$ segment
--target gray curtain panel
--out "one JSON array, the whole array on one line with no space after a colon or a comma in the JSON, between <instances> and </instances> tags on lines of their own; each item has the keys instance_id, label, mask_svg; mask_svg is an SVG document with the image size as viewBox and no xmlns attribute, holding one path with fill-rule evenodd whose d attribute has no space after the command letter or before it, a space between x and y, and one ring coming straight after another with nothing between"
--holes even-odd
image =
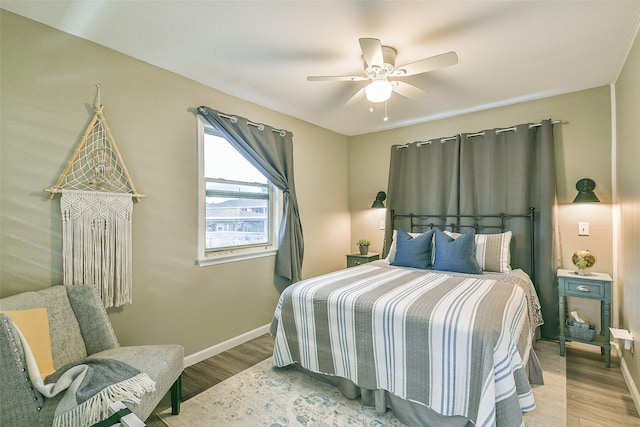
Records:
<instances>
[{"instance_id":1,"label":"gray curtain panel","mask_svg":"<svg viewBox=\"0 0 640 427\"><path fill-rule=\"evenodd\" d=\"M556 181L553 132L551 120L543 120L540 125L521 124L507 130L493 129L471 135L462 133L460 148L460 214L472 214L527 213L529 207L536 207L536 254L535 283L541 303L545 323L541 328L542 337L555 339L558 335L558 291L555 282L555 273L558 266L555 261L554 250L557 237L553 211L556 199ZM509 228L513 231L512 248L512 263L530 272L530 258L528 221L510 221Z\"/></svg>"},{"instance_id":2,"label":"gray curtain panel","mask_svg":"<svg viewBox=\"0 0 640 427\"><path fill-rule=\"evenodd\" d=\"M278 287L300 281L304 250L303 234L294 184L293 155L293 136L291 132L277 131L267 125L253 126L247 119L234 115L235 121L220 116L222 113L202 105L198 110L202 117L224 135L231 144L253 165L259 170L278 188L283 192L283 215L279 235L279 246L276 258L275 273ZM222 114L227 117L232 115Z\"/></svg>"},{"instance_id":3,"label":"gray curtain panel","mask_svg":"<svg viewBox=\"0 0 640 427\"><path fill-rule=\"evenodd\" d=\"M391 150L387 205L387 223L390 223L390 213L392 209L399 213L458 214L459 147L460 139L457 135L453 139L425 141L402 145L392 145ZM384 256L388 253L391 243L393 230L388 227L385 232L385 245Z\"/></svg>"},{"instance_id":4,"label":"gray curtain panel","mask_svg":"<svg viewBox=\"0 0 640 427\"><path fill-rule=\"evenodd\" d=\"M542 337L555 339L558 335L558 292L555 283L555 271L558 266L555 252L557 235L554 218L556 187L553 133L551 120L545 120L538 125L521 124L507 131L494 129L472 134L461 134L455 139L442 143L435 138L430 144L418 143L392 146L388 190L388 214L392 208L398 213L462 215L515 214L528 214L530 206L536 208L536 250L535 283L541 302L545 323L541 328ZM513 230L512 249L512 263L530 272L529 221L524 219L509 221L509 229ZM386 229L385 254L390 246L393 229ZM478 222L482 225L495 225L493 218Z\"/></svg>"}]
</instances>

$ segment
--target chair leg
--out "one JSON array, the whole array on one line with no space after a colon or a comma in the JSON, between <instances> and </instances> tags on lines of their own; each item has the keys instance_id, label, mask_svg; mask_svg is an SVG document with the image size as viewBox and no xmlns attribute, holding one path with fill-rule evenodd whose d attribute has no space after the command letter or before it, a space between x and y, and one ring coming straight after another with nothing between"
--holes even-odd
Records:
<instances>
[{"instance_id":1,"label":"chair leg","mask_svg":"<svg viewBox=\"0 0 640 427\"><path fill-rule=\"evenodd\" d=\"M171 389L171 398L172 414L177 416L180 412L180 407L182 395L181 376L179 376L172 386Z\"/></svg>"}]
</instances>

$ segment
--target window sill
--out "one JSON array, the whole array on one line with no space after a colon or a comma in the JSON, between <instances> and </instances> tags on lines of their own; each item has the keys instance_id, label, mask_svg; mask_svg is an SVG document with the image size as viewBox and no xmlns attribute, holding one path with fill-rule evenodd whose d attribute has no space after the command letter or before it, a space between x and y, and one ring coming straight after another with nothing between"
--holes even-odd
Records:
<instances>
[{"instance_id":1,"label":"window sill","mask_svg":"<svg viewBox=\"0 0 640 427\"><path fill-rule=\"evenodd\" d=\"M262 250L241 253L237 250L236 253L230 252L221 253L216 255L212 255L200 257L196 260L196 265L203 267L226 263L246 260L270 256L275 256L277 252L277 249L260 249Z\"/></svg>"}]
</instances>

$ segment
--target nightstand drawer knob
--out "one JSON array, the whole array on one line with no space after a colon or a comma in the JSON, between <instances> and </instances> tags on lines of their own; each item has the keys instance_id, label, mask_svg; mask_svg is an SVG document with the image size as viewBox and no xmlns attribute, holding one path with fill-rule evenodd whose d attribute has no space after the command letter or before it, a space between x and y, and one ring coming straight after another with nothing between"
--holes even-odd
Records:
<instances>
[{"instance_id":1,"label":"nightstand drawer knob","mask_svg":"<svg viewBox=\"0 0 640 427\"><path fill-rule=\"evenodd\" d=\"M356 261L355 260L354 265L359 265L362 263L360 261Z\"/></svg>"},{"instance_id":2,"label":"nightstand drawer knob","mask_svg":"<svg viewBox=\"0 0 640 427\"><path fill-rule=\"evenodd\" d=\"M581 292L591 292L591 289L589 287L585 286L578 286L576 289Z\"/></svg>"}]
</instances>

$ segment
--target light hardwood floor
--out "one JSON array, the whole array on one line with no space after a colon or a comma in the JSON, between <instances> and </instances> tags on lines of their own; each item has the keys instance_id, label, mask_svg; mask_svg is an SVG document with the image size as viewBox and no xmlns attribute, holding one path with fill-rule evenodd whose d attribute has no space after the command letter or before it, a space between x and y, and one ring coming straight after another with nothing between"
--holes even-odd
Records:
<instances>
[{"instance_id":1,"label":"light hardwood floor","mask_svg":"<svg viewBox=\"0 0 640 427\"><path fill-rule=\"evenodd\" d=\"M600 347L571 342L566 344L567 370L567 427L591 427L600 426L623 427L640 426L640 418L621 372L619 358L612 353L610 368L606 369Z\"/></svg>"},{"instance_id":2,"label":"light hardwood floor","mask_svg":"<svg viewBox=\"0 0 640 427\"><path fill-rule=\"evenodd\" d=\"M637 412L622 375L618 358L612 354L610 369L604 367L604 358L597 347L568 342L566 346L567 368L567 427L625 427L640 426L640 418ZM185 369L182 380L184 401L220 382L238 373L271 356L273 348L273 338L266 334L253 340L189 367ZM149 427L166 427L166 424L155 414L171 406L167 395L146 422Z\"/></svg>"}]
</instances>

